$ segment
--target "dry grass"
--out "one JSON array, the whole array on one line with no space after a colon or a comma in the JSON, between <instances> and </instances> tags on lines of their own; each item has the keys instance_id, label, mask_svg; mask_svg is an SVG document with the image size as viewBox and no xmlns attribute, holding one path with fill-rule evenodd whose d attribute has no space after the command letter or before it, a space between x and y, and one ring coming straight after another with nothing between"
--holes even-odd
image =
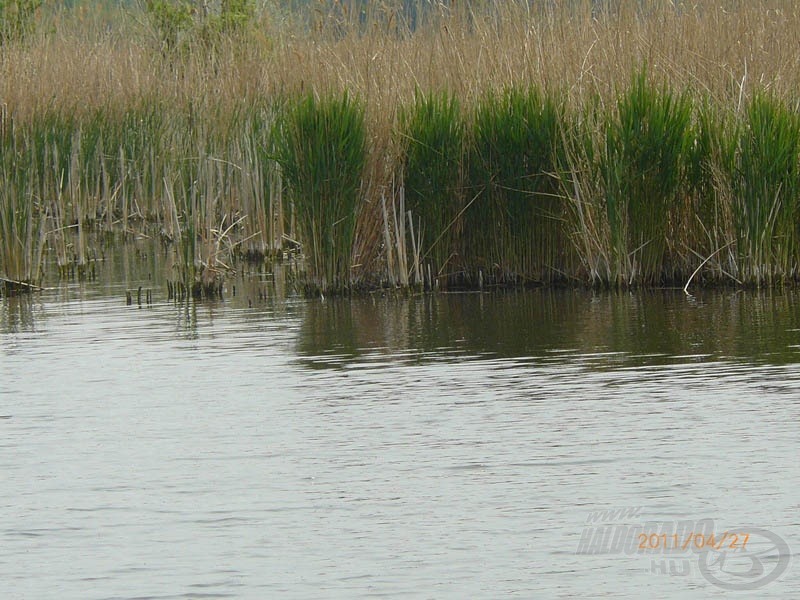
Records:
<instances>
[{"instance_id":1,"label":"dry grass","mask_svg":"<svg viewBox=\"0 0 800 600\"><path fill-rule=\"evenodd\" d=\"M307 31L299 22L264 15L245 46L235 42L218 52L213 62L199 53L164 61L141 15L121 14L112 30L69 14L61 15L30 43L4 48L0 60L0 96L10 112L25 117L49 108L78 112L92 107L131 106L143 99L181 106L187 102L225 104L308 91L319 93L347 91L364 99L374 122L393 118L399 105L412 100L416 89L452 91L467 107L488 89L534 84L566 92L569 100L581 105L596 94L607 101L644 62L653 75L675 86L709 94L718 103L735 106L755 88L767 88L782 97L793 96L800 87L800 56L796 51L796 32L800 26L800 8L780 0L672 2L645 0L619 0L617 10L593 15L591 0L556 3L560 8L529 10L524 2L505 2L495 9L439 9L434 19L412 34L398 35L396 24L377 19L363 27L344 25L345 32L321 12Z\"/></svg>"}]
</instances>

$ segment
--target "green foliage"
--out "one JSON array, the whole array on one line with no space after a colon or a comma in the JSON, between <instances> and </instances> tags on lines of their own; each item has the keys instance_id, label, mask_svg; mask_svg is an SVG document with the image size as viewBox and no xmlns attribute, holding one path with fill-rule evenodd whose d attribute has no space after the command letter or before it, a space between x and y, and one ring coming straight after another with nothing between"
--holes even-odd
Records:
<instances>
[{"instance_id":1,"label":"green foliage","mask_svg":"<svg viewBox=\"0 0 800 600\"><path fill-rule=\"evenodd\" d=\"M748 105L744 124L739 137L738 158L733 176L734 209L737 238L742 265L742 274L745 279L757 282L771 282L774 278L797 272L798 263L798 224L800 220L800 116L776 99L765 94L757 94Z\"/></svg>"},{"instance_id":2,"label":"green foliage","mask_svg":"<svg viewBox=\"0 0 800 600\"><path fill-rule=\"evenodd\" d=\"M23 40L32 33L35 27L35 23L36 15L42 4L42 0L0 0L0 45L13 41Z\"/></svg>"},{"instance_id":3,"label":"green foliage","mask_svg":"<svg viewBox=\"0 0 800 600\"><path fill-rule=\"evenodd\" d=\"M402 175L419 247L408 248L446 284L482 271L485 282L512 283L580 278L598 285L656 285L668 281L683 283L701 266L699 276L759 285L797 281L800 270L800 113L766 92L756 93L741 112L714 104L708 99L694 105L684 96L652 84L640 73L609 111L599 98L573 110L535 87L488 93L464 117L458 99L447 93L419 94L399 112L400 160L385 167ZM152 224L175 252L170 269L186 287L214 295L235 246L251 241L255 254L279 250L286 224L307 258L308 292L343 291L354 287L354 253L378 255L381 249L374 213L361 199L380 187L364 186L367 138L364 105L346 94L320 97L308 94L279 105L246 100L236 105L195 100L169 107L158 99L81 111L40 110L21 117L0 106L0 278L37 282L44 252L54 252L61 271L86 264L86 230L137 232ZM397 241L407 238L399 225L394 231Z\"/></svg>"},{"instance_id":4,"label":"green foliage","mask_svg":"<svg viewBox=\"0 0 800 600\"><path fill-rule=\"evenodd\" d=\"M351 287L351 262L357 214L360 207L360 189L366 158L366 135L363 105L345 94L340 97L326 97L319 100L309 94L286 108L277 137L278 158L293 205L304 254L308 260L313 289L308 291L340 291Z\"/></svg>"},{"instance_id":5,"label":"green foliage","mask_svg":"<svg viewBox=\"0 0 800 600\"><path fill-rule=\"evenodd\" d=\"M212 49L223 37L240 34L253 22L256 13L254 0L221 0L218 10L209 10L206 4L196 0L145 0L145 11L163 49L168 51L194 44L200 44Z\"/></svg>"},{"instance_id":6,"label":"green foliage","mask_svg":"<svg viewBox=\"0 0 800 600\"><path fill-rule=\"evenodd\" d=\"M222 33L235 33L244 29L247 25L251 23L255 16L255 6L253 0L222 0L220 13L214 16L212 22L214 28Z\"/></svg>"},{"instance_id":7,"label":"green foliage","mask_svg":"<svg viewBox=\"0 0 800 600\"><path fill-rule=\"evenodd\" d=\"M692 248L698 265L708 256L717 256L711 265L721 266L722 259L729 263L732 252L720 253L731 243L731 174L735 168L740 125L729 111L723 111L705 98L696 110L691 136L694 141L689 151L687 161L685 194L687 222L684 243ZM718 279L727 277L718 267L715 274ZM726 268L732 268L734 264L727 264Z\"/></svg>"},{"instance_id":8,"label":"green foliage","mask_svg":"<svg viewBox=\"0 0 800 600\"><path fill-rule=\"evenodd\" d=\"M0 211L0 276L23 282L34 282L39 279L48 215L58 227L62 224L61 215L52 210L55 205L55 199L61 197L64 187L59 175L69 163L71 140L69 119L56 114L43 115L33 123L25 126L18 124L13 117L3 112L0 116Z\"/></svg>"},{"instance_id":9,"label":"green foliage","mask_svg":"<svg viewBox=\"0 0 800 600\"><path fill-rule=\"evenodd\" d=\"M194 4L187 0L146 0L145 7L150 22L157 35L160 42L165 50L172 50L176 48L183 34L193 27Z\"/></svg>"},{"instance_id":10,"label":"green foliage","mask_svg":"<svg viewBox=\"0 0 800 600\"><path fill-rule=\"evenodd\" d=\"M426 95L418 93L411 107L405 108L400 115L401 133L405 148L405 159L403 168L406 191L406 207L410 210L415 221L420 223L421 253L424 261L431 261L436 272L443 270L453 256L458 236L459 218L463 206L461 174L465 128L459 101L453 96L447 93Z\"/></svg>"},{"instance_id":11,"label":"green foliage","mask_svg":"<svg viewBox=\"0 0 800 600\"><path fill-rule=\"evenodd\" d=\"M544 96L536 87L525 90L511 89L501 94L490 93L481 100L475 112L470 148L470 178L476 192L465 214L465 254L473 257L474 266L500 267L499 277L549 279L554 275L553 268L564 252L563 216L564 206L556 176L561 153L562 117L553 98Z\"/></svg>"},{"instance_id":12,"label":"green foliage","mask_svg":"<svg viewBox=\"0 0 800 600\"><path fill-rule=\"evenodd\" d=\"M604 129L606 125L605 111L598 96L593 96L586 106L563 114L563 131L562 140L563 160L559 166L560 191L567 201L565 214L566 228L575 256L583 267L582 272L571 269L573 276L581 276L592 285L607 285L615 280L613 252L608 214L604 198L602 149L605 143Z\"/></svg>"},{"instance_id":13,"label":"green foliage","mask_svg":"<svg viewBox=\"0 0 800 600\"><path fill-rule=\"evenodd\" d=\"M618 100L616 114L609 119L606 129L605 152L601 159L607 211L618 273L630 282L655 283L662 279L671 214L685 176L686 156L692 142L691 134L692 103L687 95L678 95L666 88L658 89L647 81L646 73L642 71Z\"/></svg>"}]
</instances>

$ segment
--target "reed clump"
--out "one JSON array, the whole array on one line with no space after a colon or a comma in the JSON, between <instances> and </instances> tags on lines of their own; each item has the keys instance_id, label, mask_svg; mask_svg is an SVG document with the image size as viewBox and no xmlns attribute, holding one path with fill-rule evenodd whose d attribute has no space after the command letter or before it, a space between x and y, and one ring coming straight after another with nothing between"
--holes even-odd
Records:
<instances>
[{"instance_id":1,"label":"reed clump","mask_svg":"<svg viewBox=\"0 0 800 600\"><path fill-rule=\"evenodd\" d=\"M363 108L359 101L346 95L316 99L313 95L308 95L286 108L278 138L278 161L281 167L304 253L308 261L308 279L306 285L310 293L340 292L352 286L352 255L356 224L360 203L360 190L366 155L366 137Z\"/></svg>"},{"instance_id":2,"label":"reed clump","mask_svg":"<svg viewBox=\"0 0 800 600\"><path fill-rule=\"evenodd\" d=\"M173 254L169 278L200 295L216 295L236 258L273 259L301 250L308 292L354 289L362 285L512 285L568 282L621 287L695 282L770 285L796 283L800 259L798 162L800 66L794 33L800 28L800 9L776 0L725 3L574 0L562 3L509 2L441 4L330 2L308 11L301 2L256 11L248 2L226 3L232 14L202 23L177 15L178 28L107 6L100 17L79 3L72 10L42 10L40 27L4 39L0 56L0 278L36 285L43 260L52 259L66 276L87 269L93 259L94 231L117 244L137 235L159 235ZM167 4L152 2L150 17Z\"/></svg>"},{"instance_id":3,"label":"reed clump","mask_svg":"<svg viewBox=\"0 0 800 600\"><path fill-rule=\"evenodd\" d=\"M671 227L686 217L678 213L687 160L687 153L693 142L691 136L692 103L685 93L677 93L665 87L658 88L647 80L647 74L641 71L621 94L605 125L605 145L600 152L603 198L610 228L615 278L626 285L660 283L666 279L665 266L669 239L674 237Z\"/></svg>"},{"instance_id":4,"label":"reed clump","mask_svg":"<svg viewBox=\"0 0 800 600\"><path fill-rule=\"evenodd\" d=\"M500 93L490 92L478 101L471 126L468 161L470 170L470 201L465 213L464 259L471 270L484 269L488 280L501 284L529 281L549 283L565 278L571 252L565 230L565 201L559 178L559 171L564 160L562 145L563 124L562 105L554 95L547 95L536 86L525 89L509 88Z\"/></svg>"},{"instance_id":5,"label":"reed clump","mask_svg":"<svg viewBox=\"0 0 800 600\"><path fill-rule=\"evenodd\" d=\"M800 221L800 114L764 92L758 92L748 104L739 132L739 145L732 174L732 203L739 260L738 277L746 282L770 284L777 280L791 279L796 276L798 265L798 228Z\"/></svg>"},{"instance_id":6,"label":"reed clump","mask_svg":"<svg viewBox=\"0 0 800 600\"><path fill-rule=\"evenodd\" d=\"M457 240L460 233L460 219L463 208L462 172L465 128L460 103L454 95L446 93L416 94L413 101L400 114L400 133L405 149L402 170L406 193L406 207L409 211L420 241L419 247L420 261L424 266L426 285L430 289L442 279L446 282L457 261Z\"/></svg>"}]
</instances>

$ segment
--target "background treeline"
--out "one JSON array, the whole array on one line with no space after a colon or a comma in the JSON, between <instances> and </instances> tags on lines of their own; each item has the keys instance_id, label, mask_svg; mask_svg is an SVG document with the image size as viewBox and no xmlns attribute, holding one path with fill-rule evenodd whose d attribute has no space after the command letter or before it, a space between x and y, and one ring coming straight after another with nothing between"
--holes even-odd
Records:
<instances>
[{"instance_id":1,"label":"background treeline","mask_svg":"<svg viewBox=\"0 0 800 600\"><path fill-rule=\"evenodd\" d=\"M52 254L65 272L88 270L108 236L158 233L173 256L170 276L198 292L212 293L236 257L300 256L306 289L327 291L379 285L424 286L566 283L621 286L722 282L755 285L795 282L800 261L800 119L798 112L800 62L793 33L800 25L800 10L784 2L682 2L608 1L474 3L344 2L258 4L238 0L218 3L144 2L95 10L88 4L38 6L33 25L2 41L0 69L0 278L37 283L43 258Z\"/></svg>"}]
</instances>

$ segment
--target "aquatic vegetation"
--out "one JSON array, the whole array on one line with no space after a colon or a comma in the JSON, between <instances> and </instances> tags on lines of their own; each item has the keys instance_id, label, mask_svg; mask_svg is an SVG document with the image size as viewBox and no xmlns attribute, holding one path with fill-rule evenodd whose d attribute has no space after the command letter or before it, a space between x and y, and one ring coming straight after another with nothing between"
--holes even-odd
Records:
<instances>
[{"instance_id":1,"label":"aquatic vegetation","mask_svg":"<svg viewBox=\"0 0 800 600\"><path fill-rule=\"evenodd\" d=\"M559 171L562 193L566 199L566 221L567 235L573 247L580 266L574 269L574 276L579 277L591 285L607 285L620 282L608 211L603 200L605 196L601 159L604 142L605 115L595 97L588 105L572 112L565 118L562 136L564 159Z\"/></svg>"},{"instance_id":2,"label":"aquatic vegetation","mask_svg":"<svg viewBox=\"0 0 800 600\"><path fill-rule=\"evenodd\" d=\"M73 129L71 120L56 113L45 114L31 123L21 123L6 111L0 115L0 163L2 186L0 203L0 276L21 283L33 284L39 281L44 253L48 236L53 244L59 269L64 273L73 263L85 267L85 240L79 224L74 222L75 215L80 213L82 205L70 203L70 190L65 181L73 160ZM68 230L74 225L77 232L74 243L67 244Z\"/></svg>"},{"instance_id":3,"label":"aquatic vegetation","mask_svg":"<svg viewBox=\"0 0 800 600\"><path fill-rule=\"evenodd\" d=\"M569 251L564 229L565 204L558 178L559 165L562 161L562 114L555 98L534 87L523 90L511 88L500 94L490 93L479 101L476 109L469 142L470 198L465 214L464 249L465 262L473 269L483 269L499 282L533 279L545 283L563 278L565 258Z\"/></svg>"},{"instance_id":4,"label":"aquatic vegetation","mask_svg":"<svg viewBox=\"0 0 800 600\"><path fill-rule=\"evenodd\" d=\"M688 95L676 93L666 87L658 88L648 81L646 72L640 72L621 94L614 112L608 116L605 128L605 145L600 155L605 207L607 212L617 276L629 284L638 283L661 283L666 259L667 244L672 222L681 221L682 215L670 215L680 206L678 202L680 189L683 185L687 152L692 143L691 132L692 105Z\"/></svg>"},{"instance_id":5,"label":"aquatic vegetation","mask_svg":"<svg viewBox=\"0 0 800 600\"><path fill-rule=\"evenodd\" d=\"M739 126L733 114L713 105L706 98L696 106L690 137L693 141L687 155L685 188L679 199L684 218L679 228L675 230L673 250L681 259L675 262L685 264L684 271L694 262L703 267L703 277L710 281L730 281L736 266L732 243L735 238L731 213L732 195L730 177L735 159L738 134L732 130Z\"/></svg>"},{"instance_id":6,"label":"aquatic vegetation","mask_svg":"<svg viewBox=\"0 0 800 600\"><path fill-rule=\"evenodd\" d=\"M31 284L39 283L46 228L46 210L27 187L26 182L20 175L19 163L12 164L9 152L5 151L0 158L0 291L7 294L31 290ZM9 150L8 145L3 150Z\"/></svg>"},{"instance_id":7,"label":"aquatic vegetation","mask_svg":"<svg viewBox=\"0 0 800 600\"><path fill-rule=\"evenodd\" d=\"M348 290L354 284L351 275L353 246L357 215L360 205L360 190L366 155L366 136L363 107L358 100L352 99L347 95L317 99L311 94L287 106L278 133L278 158L303 246L303 252L308 260L308 285L321 292Z\"/></svg>"},{"instance_id":8,"label":"aquatic vegetation","mask_svg":"<svg viewBox=\"0 0 800 600\"><path fill-rule=\"evenodd\" d=\"M720 7L708 1L660 5L624 0L601 12L591 0L562 3L505 2L464 5L329 3L310 14L298 3L255 12L249 2L226 3L231 22L215 21L212 45L199 37L201 14L171 15L159 34L158 13L167 3L152 2L135 11L109 8L91 17L76 9L45 9L37 32L4 40L0 57L0 278L34 284L40 281L43 261L56 265L62 277L83 276L93 268L101 244L128 243L138 236L157 236L169 250L169 281L197 296L217 296L237 260L296 262L302 272L297 282L309 293L342 291L364 286L427 287L572 283L618 287L727 282L751 285L795 283L800 262L799 120L796 103L800 72L783 58L794 50L800 12L763 0Z\"/></svg>"},{"instance_id":9,"label":"aquatic vegetation","mask_svg":"<svg viewBox=\"0 0 800 600\"><path fill-rule=\"evenodd\" d=\"M796 276L798 267L798 225L800 217L800 115L776 99L760 92L747 105L745 120L740 130L738 154L732 176L733 210L740 263L739 277L749 282L770 284L775 280Z\"/></svg>"},{"instance_id":10,"label":"aquatic vegetation","mask_svg":"<svg viewBox=\"0 0 800 600\"><path fill-rule=\"evenodd\" d=\"M34 32L36 24L36 14L41 8L43 0L0 0L0 46L7 43L26 39Z\"/></svg>"},{"instance_id":11,"label":"aquatic vegetation","mask_svg":"<svg viewBox=\"0 0 800 600\"><path fill-rule=\"evenodd\" d=\"M456 242L460 228L460 219L463 208L462 179L463 148L465 127L458 98L451 94L420 94L416 94L412 103L403 109L400 116L400 133L405 149L402 170L406 194L406 207L417 225L422 263L432 267L437 282L447 269L453 269L452 263L457 251ZM429 274L427 284L430 288L433 283Z\"/></svg>"}]
</instances>

